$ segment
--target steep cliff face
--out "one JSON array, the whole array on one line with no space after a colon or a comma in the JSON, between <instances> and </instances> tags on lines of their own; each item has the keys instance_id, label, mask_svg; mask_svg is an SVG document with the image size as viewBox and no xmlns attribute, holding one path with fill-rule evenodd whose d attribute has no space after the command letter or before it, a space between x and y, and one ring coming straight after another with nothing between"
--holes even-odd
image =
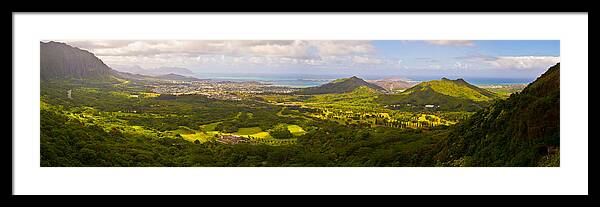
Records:
<instances>
[{"instance_id":1,"label":"steep cliff face","mask_svg":"<svg viewBox=\"0 0 600 207\"><path fill-rule=\"evenodd\" d=\"M42 79L65 78L79 78L88 79L86 78L96 79L107 78L114 74L114 71L93 54L85 50L70 46L64 43L54 42L52 41L47 43L40 42L40 68L41 72L40 74Z\"/></svg>"}]
</instances>

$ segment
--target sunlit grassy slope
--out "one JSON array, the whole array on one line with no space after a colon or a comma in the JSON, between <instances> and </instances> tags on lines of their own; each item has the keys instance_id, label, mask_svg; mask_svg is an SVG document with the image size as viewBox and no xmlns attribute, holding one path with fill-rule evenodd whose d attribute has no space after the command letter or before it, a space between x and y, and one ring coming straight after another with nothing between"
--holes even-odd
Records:
<instances>
[{"instance_id":1,"label":"sunlit grassy slope","mask_svg":"<svg viewBox=\"0 0 600 207\"><path fill-rule=\"evenodd\" d=\"M345 93L353 91L360 87L366 87L382 92L386 91L385 89L379 86L365 81L357 77L353 76L354 77L338 79L320 86L312 87L305 88L297 92L297 94L322 94L341 93Z\"/></svg>"},{"instance_id":2,"label":"sunlit grassy slope","mask_svg":"<svg viewBox=\"0 0 600 207\"><path fill-rule=\"evenodd\" d=\"M431 81L421 83L399 94L383 94L375 101L384 105L395 105L396 108L412 111L425 110L425 105L434 105L436 110L443 111L476 111L486 106L494 100L500 98L500 96L484 89L482 89L468 83L461 79L451 80L445 78Z\"/></svg>"},{"instance_id":3,"label":"sunlit grassy slope","mask_svg":"<svg viewBox=\"0 0 600 207\"><path fill-rule=\"evenodd\" d=\"M421 83L413 87L406 90L401 94L410 94L417 91L423 91L429 88L438 93L453 97L462 98L478 102L485 101L489 101L498 97L495 94L484 89L479 88L468 83L461 79L454 80L444 79L438 80L434 80Z\"/></svg>"},{"instance_id":4,"label":"sunlit grassy slope","mask_svg":"<svg viewBox=\"0 0 600 207\"><path fill-rule=\"evenodd\" d=\"M365 86L361 86L352 91L347 93L335 94L325 94L315 95L311 98L305 102L312 103L317 103L323 105L323 106L338 107L344 108L350 110L354 108L373 108L379 105L374 101L378 97L378 93L375 90Z\"/></svg>"}]
</instances>

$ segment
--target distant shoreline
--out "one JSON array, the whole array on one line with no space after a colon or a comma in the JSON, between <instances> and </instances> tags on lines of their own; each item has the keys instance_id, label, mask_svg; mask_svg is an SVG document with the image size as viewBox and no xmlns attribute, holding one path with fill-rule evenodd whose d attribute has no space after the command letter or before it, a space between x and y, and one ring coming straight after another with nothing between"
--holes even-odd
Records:
<instances>
[{"instance_id":1,"label":"distant shoreline","mask_svg":"<svg viewBox=\"0 0 600 207\"><path fill-rule=\"evenodd\" d=\"M209 79L215 81L247 82L257 82L277 86L285 86L297 88L301 88L317 86L330 82L336 79L335 77L328 77L318 78L321 76L315 75L300 75L302 76L291 75L287 76L283 75L266 75L262 76L257 74L258 75L216 74L197 74L193 77L204 79ZM479 86L508 85L513 85L528 84L536 79L502 78L463 78L471 84ZM437 78L432 77L430 78L422 78L414 79L406 78L405 82L416 83L433 80L438 80L443 77ZM381 80L386 78L380 78L378 79L364 79L367 80Z\"/></svg>"}]
</instances>

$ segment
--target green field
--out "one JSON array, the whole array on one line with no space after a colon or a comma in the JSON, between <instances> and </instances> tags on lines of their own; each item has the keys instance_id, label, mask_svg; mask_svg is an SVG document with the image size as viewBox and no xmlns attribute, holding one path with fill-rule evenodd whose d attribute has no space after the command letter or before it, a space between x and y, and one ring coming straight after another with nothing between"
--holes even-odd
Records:
<instances>
[{"instance_id":1,"label":"green field","mask_svg":"<svg viewBox=\"0 0 600 207\"><path fill-rule=\"evenodd\" d=\"M263 131L258 127L249 127L247 128L241 128L236 132L232 134L239 135L249 135L259 133Z\"/></svg>"},{"instance_id":2,"label":"green field","mask_svg":"<svg viewBox=\"0 0 600 207\"><path fill-rule=\"evenodd\" d=\"M259 127L249 127L247 128L240 128L237 132L231 133L234 135L238 135L244 137L259 138L264 139L268 139L272 138L268 132L266 132L262 131Z\"/></svg>"},{"instance_id":3,"label":"green field","mask_svg":"<svg viewBox=\"0 0 600 207\"><path fill-rule=\"evenodd\" d=\"M210 131L214 131L216 127L219 123L222 123L220 122L215 122L213 123L208 124L204 125L201 125L200 127L203 131L207 132Z\"/></svg>"},{"instance_id":4,"label":"green field","mask_svg":"<svg viewBox=\"0 0 600 207\"><path fill-rule=\"evenodd\" d=\"M282 140L277 140L272 137L269 133L260 129L260 127L251 127L239 128L238 132L228 133L220 132L214 130L217 124L221 122L216 122L214 123L208 124L200 126L201 131L197 131L190 129L186 127L180 127L180 129L169 131L173 134L178 134L184 139L188 141L193 142L196 140L203 142L211 141L215 140L215 135L219 136L224 135L235 135L243 137L250 138L254 140L259 139L264 139L266 144L271 143L267 141L280 142ZM306 134L306 131L301 127L297 125L290 124L286 124L288 129L294 136L298 136Z\"/></svg>"},{"instance_id":5,"label":"green field","mask_svg":"<svg viewBox=\"0 0 600 207\"><path fill-rule=\"evenodd\" d=\"M212 135L204 133L205 132L196 132L198 133L190 134L181 134L182 138L188 141L193 142L196 140L200 141L201 142L205 142L213 140L214 138Z\"/></svg>"},{"instance_id":6,"label":"green field","mask_svg":"<svg viewBox=\"0 0 600 207\"><path fill-rule=\"evenodd\" d=\"M301 135L306 134L306 130L305 132L304 129L297 125L288 125L287 127L290 132L294 135L297 136Z\"/></svg>"}]
</instances>

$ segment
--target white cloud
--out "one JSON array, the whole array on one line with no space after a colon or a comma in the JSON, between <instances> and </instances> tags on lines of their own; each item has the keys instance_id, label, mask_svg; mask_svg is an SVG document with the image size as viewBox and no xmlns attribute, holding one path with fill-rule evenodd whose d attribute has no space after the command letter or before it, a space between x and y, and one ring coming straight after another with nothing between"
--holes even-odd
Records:
<instances>
[{"instance_id":1,"label":"white cloud","mask_svg":"<svg viewBox=\"0 0 600 207\"><path fill-rule=\"evenodd\" d=\"M442 65L438 64L432 64L428 67L435 69L441 69L442 67Z\"/></svg>"},{"instance_id":2,"label":"white cloud","mask_svg":"<svg viewBox=\"0 0 600 207\"><path fill-rule=\"evenodd\" d=\"M353 56L352 58L352 62L356 64L383 64L384 62L384 60L377 58L361 56Z\"/></svg>"},{"instance_id":3,"label":"white cloud","mask_svg":"<svg viewBox=\"0 0 600 207\"><path fill-rule=\"evenodd\" d=\"M430 44L436 45L453 46L473 46L475 45L473 41L471 40L427 40L426 42Z\"/></svg>"},{"instance_id":4,"label":"white cloud","mask_svg":"<svg viewBox=\"0 0 600 207\"><path fill-rule=\"evenodd\" d=\"M531 69L536 69L547 68L559 62L561 57L551 56L501 56L491 60L485 60L485 62L498 69L520 69L524 70Z\"/></svg>"},{"instance_id":5,"label":"white cloud","mask_svg":"<svg viewBox=\"0 0 600 207\"><path fill-rule=\"evenodd\" d=\"M456 61L454 66L456 67L454 68L461 69L467 69L469 68L469 64L458 61Z\"/></svg>"},{"instance_id":6,"label":"white cloud","mask_svg":"<svg viewBox=\"0 0 600 207\"><path fill-rule=\"evenodd\" d=\"M198 63L203 64L216 64L225 63L226 61L224 56L222 55L202 55L195 57L195 59Z\"/></svg>"},{"instance_id":7,"label":"white cloud","mask_svg":"<svg viewBox=\"0 0 600 207\"><path fill-rule=\"evenodd\" d=\"M561 61L559 56L498 56L476 55L472 56L456 57L455 59L460 60L455 63L455 68L462 69L478 70L485 69L508 70L529 70L546 69L551 66Z\"/></svg>"},{"instance_id":8,"label":"white cloud","mask_svg":"<svg viewBox=\"0 0 600 207\"><path fill-rule=\"evenodd\" d=\"M265 55L266 56L290 57L299 58L311 58L311 54L309 53L309 49L310 45L304 41L293 41L288 44L275 44L268 42L264 44L259 44L246 47L242 46L238 46L237 50L239 54Z\"/></svg>"},{"instance_id":9,"label":"white cloud","mask_svg":"<svg viewBox=\"0 0 600 207\"><path fill-rule=\"evenodd\" d=\"M203 54L217 54L228 55L271 56L301 58L314 58L317 56L333 56L340 55L359 54L372 52L374 48L369 41L333 41L315 40L311 41L299 40L228 40L224 41L214 40L146 40L140 41L118 40L114 41L98 40L83 41L77 40L64 42L83 49L89 50L99 56L150 56L159 54L174 53L186 53L198 55Z\"/></svg>"},{"instance_id":10,"label":"white cloud","mask_svg":"<svg viewBox=\"0 0 600 207\"><path fill-rule=\"evenodd\" d=\"M342 40L338 41L320 40L141 40L137 41L129 40L91 40L85 41L77 40L71 41L67 40L62 42L90 51L108 63L117 64L124 64L128 61L135 61L128 64L146 65L153 64L166 64L175 63L179 65L182 61L187 63L192 62L196 64L207 65L213 64L234 65L250 64L261 65L300 64L312 65L361 63L366 64L382 64L382 60L366 57L356 57L354 62L352 56L370 54L375 50L370 41L350 41Z\"/></svg>"},{"instance_id":11,"label":"white cloud","mask_svg":"<svg viewBox=\"0 0 600 207\"><path fill-rule=\"evenodd\" d=\"M428 57L417 58L404 61L400 59L389 59L385 57L375 56L374 47L371 41L321 40L141 40L137 41L131 40L73 40L71 41L61 41L89 51L95 54L108 64L129 65L139 65L143 67L178 66L182 67L191 66L205 68L209 68L213 66L242 66L246 65L263 66L310 66L343 67L356 65L362 67L366 65L381 68L418 67L434 69L495 70L534 70L546 68L559 62L560 57L548 56L502 56L498 57L483 55L477 55L457 57L455 61L442 61ZM465 40L429 40L428 43L438 45L473 46L473 41Z\"/></svg>"},{"instance_id":12,"label":"white cloud","mask_svg":"<svg viewBox=\"0 0 600 207\"><path fill-rule=\"evenodd\" d=\"M335 56L339 55L358 54L369 53L374 51L374 46L368 41L310 41L317 49L319 54L323 56Z\"/></svg>"},{"instance_id":13,"label":"white cloud","mask_svg":"<svg viewBox=\"0 0 600 207\"><path fill-rule=\"evenodd\" d=\"M65 42L71 45L71 46L88 49L93 48L111 48L124 47L136 41L128 40L104 40L90 41L84 40L60 41L59 39L59 42Z\"/></svg>"}]
</instances>

